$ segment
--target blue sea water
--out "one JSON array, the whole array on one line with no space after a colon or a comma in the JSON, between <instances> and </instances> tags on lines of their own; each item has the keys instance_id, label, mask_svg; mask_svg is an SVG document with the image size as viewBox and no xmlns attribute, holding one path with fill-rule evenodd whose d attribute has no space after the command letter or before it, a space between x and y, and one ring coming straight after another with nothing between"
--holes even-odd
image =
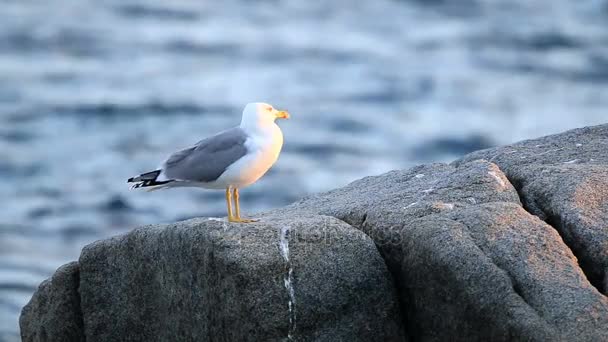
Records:
<instances>
[{"instance_id":1,"label":"blue sea water","mask_svg":"<svg viewBox=\"0 0 608 342\"><path fill-rule=\"evenodd\" d=\"M0 2L0 242L0 341L18 340L18 313L41 281L63 263L77 258L84 244L126 231L141 224L168 222L196 216L223 216L224 208L223 192L183 189L151 193L129 191L125 179L153 168L169 153L220 130L238 124L244 103L263 100L290 111L293 119L282 123L286 143L279 162L264 179L242 191L242 206L247 213L285 205L304 195L341 186L357 178L427 162L448 161L473 150L608 121L608 1L604 0L475 0L269 1L62 0L4 0Z\"/></svg>"}]
</instances>

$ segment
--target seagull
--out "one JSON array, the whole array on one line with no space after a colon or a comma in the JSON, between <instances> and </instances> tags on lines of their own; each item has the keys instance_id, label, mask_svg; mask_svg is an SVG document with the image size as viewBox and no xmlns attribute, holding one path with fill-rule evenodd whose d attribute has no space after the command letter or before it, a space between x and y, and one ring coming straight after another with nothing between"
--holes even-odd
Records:
<instances>
[{"instance_id":1,"label":"seagull","mask_svg":"<svg viewBox=\"0 0 608 342\"><path fill-rule=\"evenodd\" d=\"M244 223L255 222L259 220L241 218L238 190L252 184L262 177L278 159L283 143L283 135L279 126L275 123L275 119L287 119L291 116L287 111L279 110L266 103L249 103L244 108L240 125L223 131L200 141L192 146L173 153L164 161L158 169L128 179L127 183L135 183L131 189L145 189L150 191L178 187L196 187L208 189L225 189L225 193L228 217L228 221ZM234 198L234 211L231 203Z\"/></svg>"}]
</instances>

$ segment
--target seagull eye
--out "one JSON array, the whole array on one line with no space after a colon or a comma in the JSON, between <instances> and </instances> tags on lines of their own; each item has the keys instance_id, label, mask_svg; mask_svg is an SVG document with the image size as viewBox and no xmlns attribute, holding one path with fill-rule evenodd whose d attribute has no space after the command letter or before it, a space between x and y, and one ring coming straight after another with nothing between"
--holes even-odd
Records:
<instances>
[{"instance_id":1,"label":"seagull eye","mask_svg":"<svg viewBox=\"0 0 608 342\"><path fill-rule=\"evenodd\" d=\"M270 112L274 109L271 107L267 107L266 110Z\"/></svg>"}]
</instances>

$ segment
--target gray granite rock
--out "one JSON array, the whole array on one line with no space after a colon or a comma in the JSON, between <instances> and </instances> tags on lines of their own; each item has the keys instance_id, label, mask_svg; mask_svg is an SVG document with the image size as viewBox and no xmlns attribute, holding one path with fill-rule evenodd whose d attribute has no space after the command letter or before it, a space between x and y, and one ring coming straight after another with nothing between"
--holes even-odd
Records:
<instances>
[{"instance_id":1,"label":"gray granite rock","mask_svg":"<svg viewBox=\"0 0 608 342\"><path fill-rule=\"evenodd\" d=\"M608 341L608 299L597 291L586 278L579 266L576 258L563 242L556 230L530 214L521 207L510 203L490 203L453 212L450 216L452 219L464 225L475 243L496 266L508 274L514 291L535 311L542 320L559 332L559 336L568 341Z\"/></svg>"},{"instance_id":2,"label":"gray granite rock","mask_svg":"<svg viewBox=\"0 0 608 342\"><path fill-rule=\"evenodd\" d=\"M88 245L79 257L80 277L58 291L44 284L22 313L22 336L34 336L41 326L33 321L58 321L60 312L74 320L82 319L81 329L90 341L144 340L149 341L216 340L381 341L608 341L608 301L606 295L606 246L608 182L606 175L608 126L599 126L475 153L452 164L430 164L358 180L343 188L305 198L289 206L260 214L261 222L245 225L205 219L191 220L170 225L142 227L127 234ZM50 292L63 299L59 303L76 303L75 294L82 300L77 306L53 306L39 300Z\"/></svg>"},{"instance_id":3,"label":"gray granite rock","mask_svg":"<svg viewBox=\"0 0 608 342\"><path fill-rule=\"evenodd\" d=\"M72 342L85 341L82 316L80 309L80 297L78 292L79 282L79 268L77 262L72 262L60 267L51 278L42 283L28 304L24 307L20 318L21 334L22 341L26 342L43 341Z\"/></svg>"},{"instance_id":4,"label":"gray granite rock","mask_svg":"<svg viewBox=\"0 0 608 342\"><path fill-rule=\"evenodd\" d=\"M456 163L463 163L478 159L486 159L497 164L517 188L527 209L556 228L566 243L578 258L582 267L590 281L604 294L608 293L608 125L577 129L560 134L522 142L513 145L476 152L467 156Z\"/></svg>"},{"instance_id":5,"label":"gray granite rock","mask_svg":"<svg viewBox=\"0 0 608 342\"><path fill-rule=\"evenodd\" d=\"M404 340L404 332L392 279L374 244L365 234L334 218L319 216L295 217L276 217L271 221L245 225L202 219L186 221L167 226L141 228L119 237L94 243L83 250L80 260L82 308L87 341L119 341L130 340L163 341L196 340L247 341L300 340L333 341L346 340L359 341Z\"/></svg>"},{"instance_id":6,"label":"gray granite rock","mask_svg":"<svg viewBox=\"0 0 608 342\"><path fill-rule=\"evenodd\" d=\"M608 339L608 301L589 283L570 250L555 229L524 210L514 187L496 165L481 159L455 166L441 164L427 165L359 180L342 189L304 199L284 210L305 210L335 216L363 230L376 242L396 280L407 331L413 341L468 341L557 340L580 341Z\"/></svg>"}]
</instances>

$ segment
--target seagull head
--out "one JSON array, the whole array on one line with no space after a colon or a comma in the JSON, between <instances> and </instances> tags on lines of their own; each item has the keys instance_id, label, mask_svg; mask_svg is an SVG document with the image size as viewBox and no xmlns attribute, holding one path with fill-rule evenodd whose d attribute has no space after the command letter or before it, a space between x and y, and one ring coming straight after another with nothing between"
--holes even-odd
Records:
<instances>
[{"instance_id":1,"label":"seagull head","mask_svg":"<svg viewBox=\"0 0 608 342\"><path fill-rule=\"evenodd\" d=\"M265 127L270 125L274 123L276 119L288 119L290 116L288 112L283 110L279 110L275 109L272 105L265 103L250 103L245 106L243 112L241 126L256 127Z\"/></svg>"}]
</instances>

